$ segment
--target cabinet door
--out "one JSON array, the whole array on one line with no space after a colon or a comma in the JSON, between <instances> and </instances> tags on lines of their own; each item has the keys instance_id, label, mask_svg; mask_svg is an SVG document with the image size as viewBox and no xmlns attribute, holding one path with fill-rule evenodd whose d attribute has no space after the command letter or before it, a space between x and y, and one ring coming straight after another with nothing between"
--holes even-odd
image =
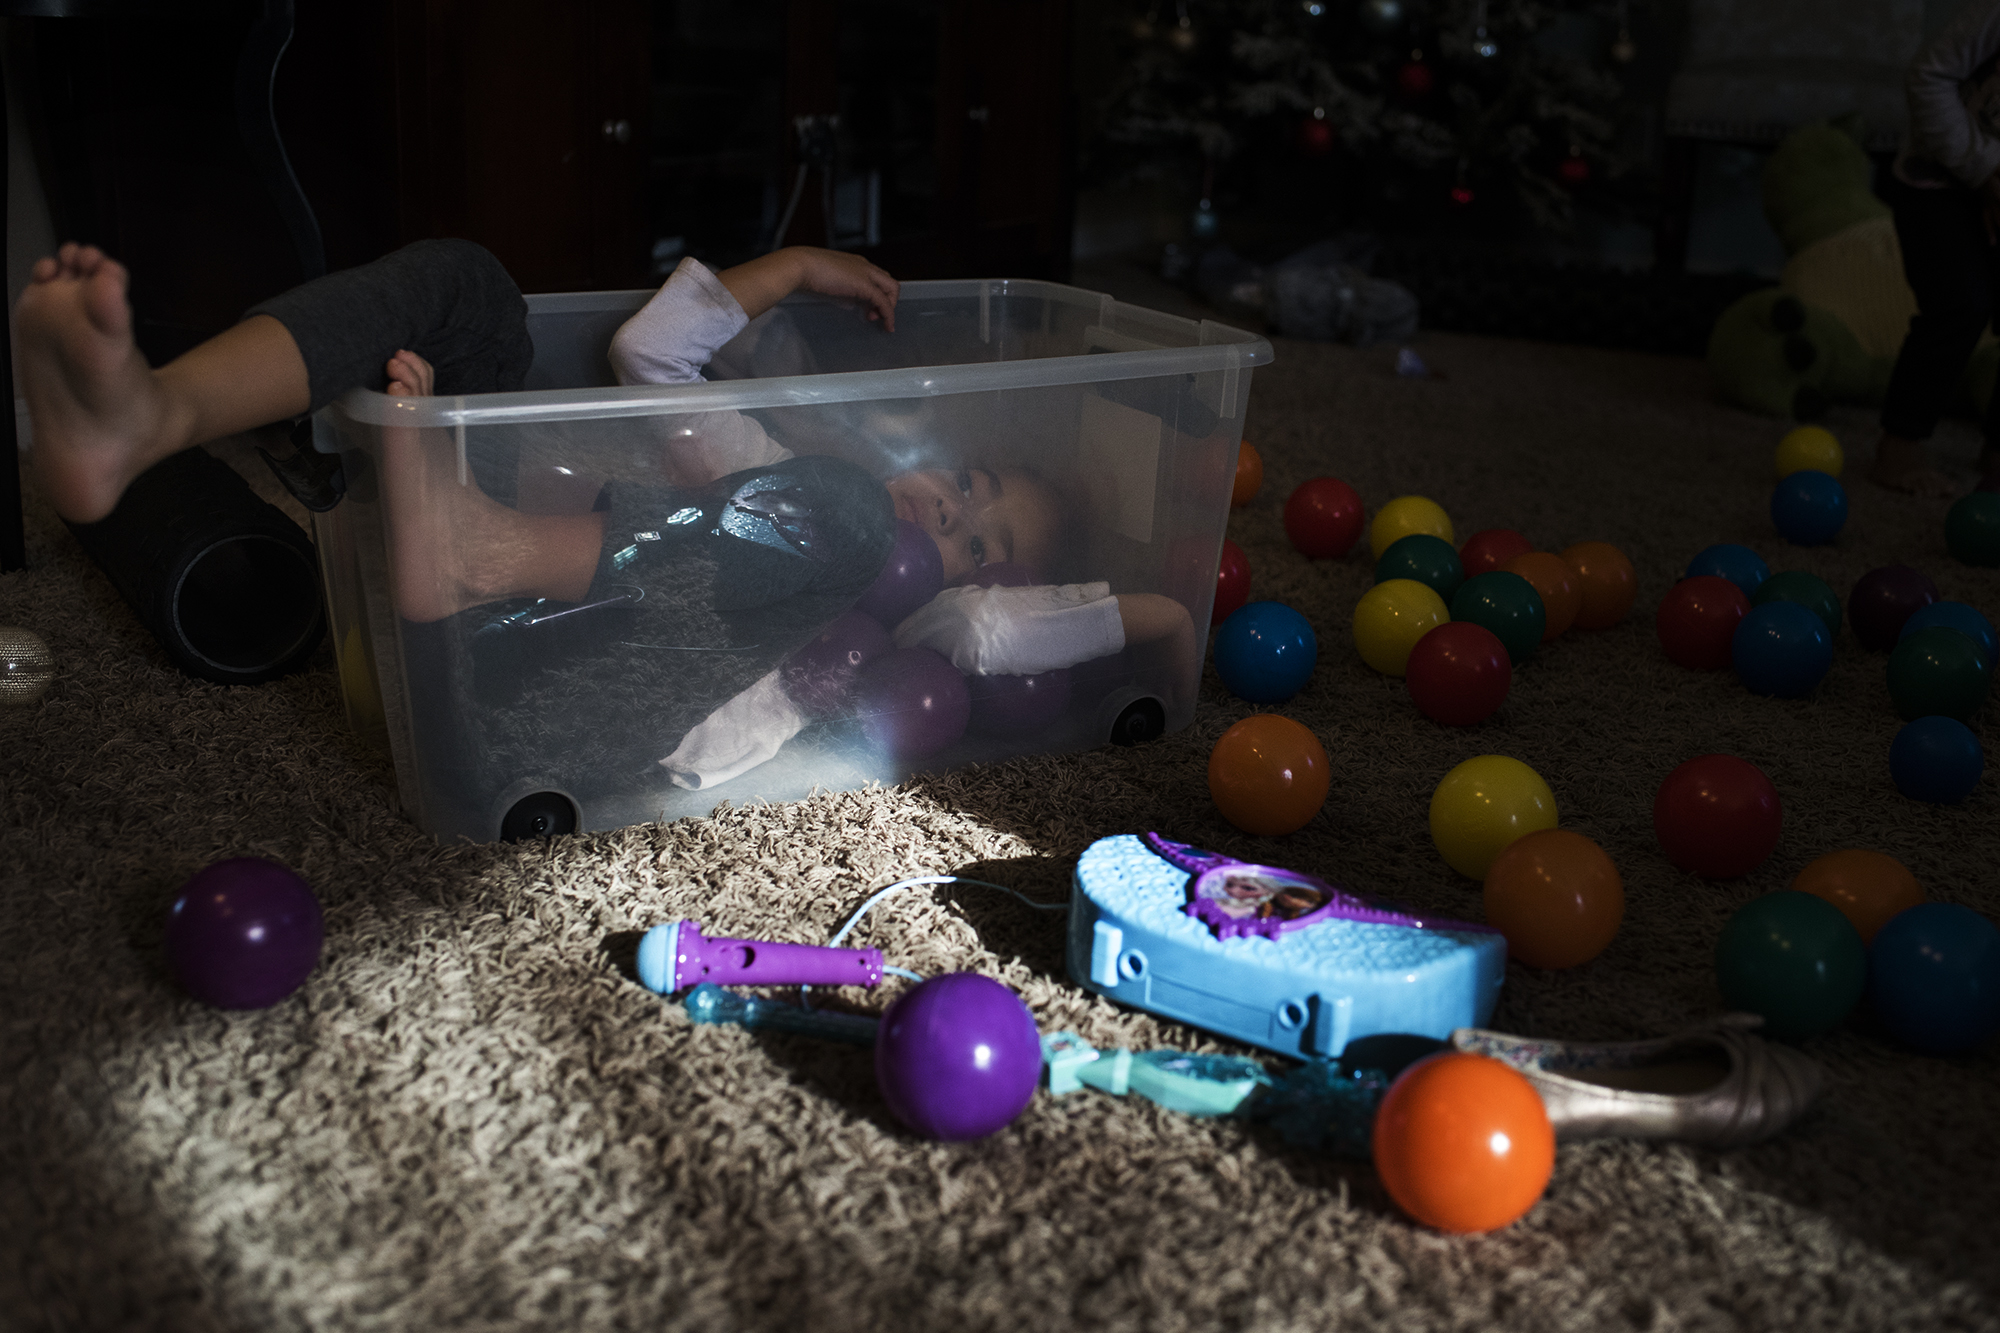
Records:
<instances>
[{"instance_id":1,"label":"cabinet door","mask_svg":"<svg viewBox=\"0 0 2000 1333\"><path fill-rule=\"evenodd\" d=\"M491 248L526 292L639 286L645 279L646 251L639 206L648 106L648 11L644 0L410 0L396 15L400 230L405 237L462 236Z\"/></svg>"}]
</instances>

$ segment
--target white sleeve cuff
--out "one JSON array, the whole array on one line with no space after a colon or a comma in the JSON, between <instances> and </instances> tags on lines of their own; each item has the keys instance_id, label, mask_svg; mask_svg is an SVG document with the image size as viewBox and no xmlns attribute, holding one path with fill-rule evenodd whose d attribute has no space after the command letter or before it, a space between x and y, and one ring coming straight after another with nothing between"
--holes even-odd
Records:
<instances>
[{"instance_id":1,"label":"white sleeve cuff","mask_svg":"<svg viewBox=\"0 0 2000 1333\"><path fill-rule=\"evenodd\" d=\"M748 325L748 316L716 275L694 258L686 257L648 304L623 324L611 340L609 358L620 385L684 383L700 380L700 371L722 346Z\"/></svg>"},{"instance_id":2,"label":"white sleeve cuff","mask_svg":"<svg viewBox=\"0 0 2000 1333\"><path fill-rule=\"evenodd\" d=\"M716 710L688 733L673 753L659 761L677 786L694 791L725 782L766 762L806 725L803 715L783 689L779 670L773 670Z\"/></svg>"}]
</instances>

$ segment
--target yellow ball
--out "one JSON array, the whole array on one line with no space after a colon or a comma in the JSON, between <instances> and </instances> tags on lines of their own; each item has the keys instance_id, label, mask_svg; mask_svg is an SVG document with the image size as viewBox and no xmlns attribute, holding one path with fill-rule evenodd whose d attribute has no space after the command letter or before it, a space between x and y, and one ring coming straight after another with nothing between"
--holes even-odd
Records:
<instances>
[{"instance_id":1,"label":"yellow ball","mask_svg":"<svg viewBox=\"0 0 2000 1333\"><path fill-rule=\"evenodd\" d=\"M1446 512L1434 502L1421 496L1404 496L1389 501L1377 513L1370 524L1370 542L1373 555L1378 560L1394 541L1410 535L1432 535L1456 546L1453 526Z\"/></svg>"},{"instance_id":2,"label":"yellow ball","mask_svg":"<svg viewBox=\"0 0 2000 1333\"><path fill-rule=\"evenodd\" d=\"M1449 772L1434 791L1429 816L1432 840L1445 860L1461 874L1483 881L1493 861L1511 844L1527 834L1557 827L1558 817L1554 796L1542 778L1529 766L1514 758L1485 754L1465 761Z\"/></svg>"},{"instance_id":3,"label":"yellow ball","mask_svg":"<svg viewBox=\"0 0 2000 1333\"><path fill-rule=\"evenodd\" d=\"M1374 586L1358 601L1353 618L1353 637L1362 658L1371 668L1388 675L1403 677L1411 650L1424 633L1450 620L1449 611L1441 596L1428 585L1413 579L1388 579Z\"/></svg>"},{"instance_id":4,"label":"yellow ball","mask_svg":"<svg viewBox=\"0 0 2000 1333\"><path fill-rule=\"evenodd\" d=\"M1805 425L1793 429L1782 438L1776 449L1775 462L1777 475L1781 478L1801 470L1816 470L1838 478L1844 466L1844 453L1836 437L1825 428L1814 425Z\"/></svg>"}]
</instances>

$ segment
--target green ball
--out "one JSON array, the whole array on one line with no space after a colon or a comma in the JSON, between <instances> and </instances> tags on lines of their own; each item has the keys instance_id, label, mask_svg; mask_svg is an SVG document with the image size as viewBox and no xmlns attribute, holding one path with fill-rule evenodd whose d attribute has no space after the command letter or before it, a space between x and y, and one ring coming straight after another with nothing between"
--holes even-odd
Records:
<instances>
[{"instance_id":1,"label":"green ball","mask_svg":"<svg viewBox=\"0 0 2000 1333\"><path fill-rule=\"evenodd\" d=\"M1946 537L1948 549L1953 556L1966 564L1984 567L2000 567L2000 492L1975 491L1964 496L1952 505L1946 518Z\"/></svg>"},{"instance_id":2,"label":"green ball","mask_svg":"<svg viewBox=\"0 0 2000 1333\"><path fill-rule=\"evenodd\" d=\"M1751 599L1753 605L1760 606L1773 601L1786 601L1798 604L1813 612L1827 627L1830 639L1837 638L1842 620L1842 607L1840 599L1826 582L1811 574L1803 571L1784 571L1770 575L1759 587Z\"/></svg>"},{"instance_id":3,"label":"green ball","mask_svg":"<svg viewBox=\"0 0 2000 1333\"><path fill-rule=\"evenodd\" d=\"M1542 641L1546 623L1546 609L1539 593L1527 579L1507 571L1489 571L1466 580L1449 601L1451 619L1479 624L1499 638L1507 651L1512 665L1519 666Z\"/></svg>"},{"instance_id":4,"label":"green ball","mask_svg":"<svg viewBox=\"0 0 2000 1333\"><path fill-rule=\"evenodd\" d=\"M1787 889L1752 900L1736 912L1724 927L1717 945L1716 962L1718 985L1726 1007L1764 1015L1766 1035L1796 1039L1829 1031L1844 1020L1863 994L1867 973L1867 951L1856 928L1837 906L1813 894Z\"/></svg>"},{"instance_id":5,"label":"green ball","mask_svg":"<svg viewBox=\"0 0 2000 1333\"><path fill-rule=\"evenodd\" d=\"M1985 701L1990 681L1989 664L1977 643L1968 634L1943 626L1927 626L1902 637L1890 654L1887 683L1896 709L1905 722L1926 716L1947 716L1969 723Z\"/></svg>"},{"instance_id":6,"label":"green ball","mask_svg":"<svg viewBox=\"0 0 2000 1333\"><path fill-rule=\"evenodd\" d=\"M1390 545L1376 563L1374 577L1377 584L1393 579L1411 579L1429 586L1448 602L1464 581L1464 570L1459 556L1450 543L1434 535L1413 534L1398 539Z\"/></svg>"}]
</instances>

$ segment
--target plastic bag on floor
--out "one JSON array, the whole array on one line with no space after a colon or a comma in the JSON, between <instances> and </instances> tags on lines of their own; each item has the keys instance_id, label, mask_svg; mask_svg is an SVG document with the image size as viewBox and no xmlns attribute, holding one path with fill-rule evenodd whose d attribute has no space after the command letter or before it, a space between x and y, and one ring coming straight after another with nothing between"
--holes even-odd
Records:
<instances>
[{"instance_id":1,"label":"plastic bag on floor","mask_svg":"<svg viewBox=\"0 0 2000 1333\"><path fill-rule=\"evenodd\" d=\"M1359 346L1411 337L1419 327L1419 305L1414 295L1399 284L1370 276L1356 261L1353 242L1338 238L1306 248L1273 267L1266 278L1271 319L1277 330L1287 336L1349 342Z\"/></svg>"}]
</instances>

